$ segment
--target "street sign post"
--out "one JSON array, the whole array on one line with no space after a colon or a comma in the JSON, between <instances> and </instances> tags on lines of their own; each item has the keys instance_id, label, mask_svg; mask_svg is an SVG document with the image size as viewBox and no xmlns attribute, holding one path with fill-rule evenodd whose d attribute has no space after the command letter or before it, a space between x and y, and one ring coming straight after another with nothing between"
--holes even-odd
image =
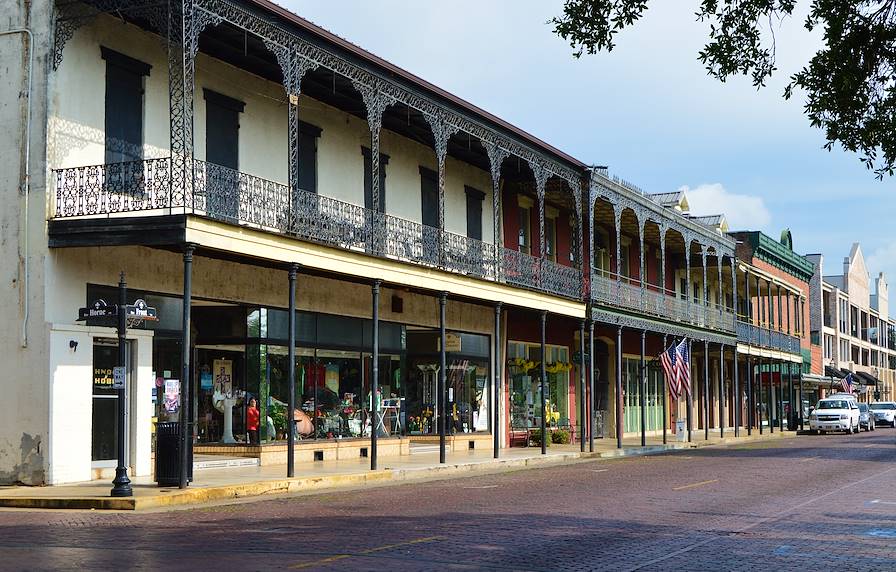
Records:
<instances>
[{"instance_id":1,"label":"street sign post","mask_svg":"<svg viewBox=\"0 0 896 572\"><path fill-rule=\"evenodd\" d=\"M126 497L134 495L127 473L127 466L125 458L125 402L126 380L126 331L129 326L135 326L145 321L158 321L156 308L149 307L143 299L136 300L134 304L127 304L127 290L124 272L121 272L119 286L119 304L110 306L102 299L97 300L90 306L79 309L77 321L91 320L109 324L113 318L117 318L118 350L118 365L113 368L113 381L112 388L118 392L117 448L118 460L111 496L116 497Z\"/></svg>"}]
</instances>

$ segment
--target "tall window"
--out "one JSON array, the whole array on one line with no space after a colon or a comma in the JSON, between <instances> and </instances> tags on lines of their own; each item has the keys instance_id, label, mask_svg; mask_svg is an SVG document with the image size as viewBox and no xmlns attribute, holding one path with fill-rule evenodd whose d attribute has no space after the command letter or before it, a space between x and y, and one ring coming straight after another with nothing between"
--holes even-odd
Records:
<instances>
[{"instance_id":1,"label":"tall window","mask_svg":"<svg viewBox=\"0 0 896 572\"><path fill-rule=\"evenodd\" d=\"M300 189L308 192L317 193L317 141L321 134L322 130L315 126L304 122L300 122L299 135L299 162L298 185Z\"/></svg>"},{"instance_id":2,"label":"tall window","mask_svg":"<svg viewBox=\"0 0 896 572\"><path fill-rule=\"evenodd\" d=\"M362 147L362 152L364 159L364 188L365 208L373 210L372 170L371 153L370 149L366 147ZM379 173L379 212L384 214L386 201L386 166L389 160L388 155L380 154Z\"/></svg>"},{"instance_id":3,"label":"tall window","mask_svg":"<svg viewBox=\"0 0 896 572\"><path fill-rule=\"evenodd\" d=\"M466 201L466 219L467 235L469 238L481 241L483 236L482 227L483 202L485 197L484 193L471 187L465 187Z\"/></svg>"},{"instance_id":4,"label":"tall window","mask_svg":"<svg viewBox=\"0 0 896 572\"><path fill-rule=\"evenodd\" d=\"M848 333L848 323L849 313L848 304L846 300L842 299L838 299L839 319L839 331L842 333Z\"/></svg>"},{"instance_id":5,"label":"tall window","mask_svg":"<svg viewBox=\"0 0 896 572\"><path fill-rule=\"evenodd\" d=\"M594 261L595 271L599 271L601 274L606 275L610 273L610 258L608 249L609 239L609 233L602 228L596 226L594 233Z\"/></svg>"},{"instance_id":6,"label":"tall window","mask_svg":"<svg viewBox=\"0 0 896 572\"><path fill-rule=\"evenodd\" d=\"M144 86L144 77L149 75L151 66L145 63L101 46L101 55L106 64L105 107L105 164L143 160Z\"/></svg>"},{"instance_id":7,"label":"tall window","mask_svg":"<svg viewBox=\"0 0 896 572\"><path fill-rule=\"evenodd\" d=\"M622 240L620 247L620 258L618 266L619 268L619 274L624 277L630 277L630 244L626 241Z\"/></svg>"},{"instance_id":8,"label":"tall window","mask_svg":"<svg viewBox=\"0 0 896 572\"><path fill-rule=\"evenodd\" d=\"M556 218L546 218L544 222L545 240L545 257L556 262L557 257L556 248Z\"/></svg>"},{"instance_id":9,"label":"tall window","mask_svg":"<svg viewBox=\"0 0 896 572\"><path fill-rule=\"evenodd\" d=\"M239 169L239 114L243 112L245 106L243 102L208 89L203 90L206 106L206 161L212 163L235 170Z\"/></svg>"},{"instance_id":10,"label":"tall window","mask_svg":"<svg viewBox=\"0 0 896 572\"><path fill-rule=\"evenodd\" d=\"M439 199L438 178L437 173L424 167L420 167L421 183L421 195L422 221L425 226L438 229L440 225L439 216Z\"/></svg>"},{"instance_id":11,"label":"tall window","mask_svg":"<svg viewBox=\"0 0 896 572\"><path fill-rule=\"evenodd\" d=\"M519 228L519 235L518 237L519 251L527 254L531 254L531 211L530 207L518 206Z\"/></svg>"}]
</instances>

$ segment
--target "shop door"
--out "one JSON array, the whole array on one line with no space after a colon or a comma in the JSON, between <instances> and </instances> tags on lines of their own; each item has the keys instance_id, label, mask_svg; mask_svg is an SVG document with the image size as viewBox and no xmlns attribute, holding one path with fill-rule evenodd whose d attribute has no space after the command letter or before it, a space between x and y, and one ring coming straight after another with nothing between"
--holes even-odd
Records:
<instances>
[{"instance_id":1,"label":"shop door","mask_svg":"<svg viewBox=\"0 0 896 572\"><path fill-rule=\"evenodd\" d=\"M98 467L115 466L117 462L118 422L118 391L112 389L113 369L118 363L118 347L117 340L105 339L98 339L94 341L93 352L92 445L91 451L93 466ZM126 344L126 360L129 361L129 352ZM130 368L126 366L127 375L130 380ZM127 435L124 435L125 443L127 448Z\"/></svg>"}]
</instances>

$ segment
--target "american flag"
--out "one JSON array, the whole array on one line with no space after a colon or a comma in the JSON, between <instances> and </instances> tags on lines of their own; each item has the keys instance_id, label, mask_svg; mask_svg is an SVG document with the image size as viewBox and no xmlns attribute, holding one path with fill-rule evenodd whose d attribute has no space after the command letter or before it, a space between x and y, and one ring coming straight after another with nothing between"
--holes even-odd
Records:
<instances>
[{"instance_id":1,"label":"american flag","mask_svg":"<svg viewBox=\"0 0 896 572\"><path fill-rule=\"evenodd\" d=\"M675 348L678 357L676 365L678 372L678 382L690 398L691 394L691 386L690 355L687 339L683 339Z\"/></svg>"},{"instance_id":2,"label":"american flag","mask_svg":"<svg viewBox=\"0 0 896 572\"><path fill-rule=\"evenodd\" d=\"M841 384L845 392L852 393L853 390L852 386L853 378L853 374L851 373L841 380Z\"/></svg>"},{"instance_id":3,"label":"american flag","mask_svg":"<svg viewBox=\"0 0 896 572\"><path fill-rule=\"evenodd\" d=\"M668 381L670 393L673 399L677 400L681 394L681 389L678 372L676 367L676 363L678 359L674 342L669 347L661 353L660 358L661 364L663 368L665 376Z\"/></svg>"}]
</instances>

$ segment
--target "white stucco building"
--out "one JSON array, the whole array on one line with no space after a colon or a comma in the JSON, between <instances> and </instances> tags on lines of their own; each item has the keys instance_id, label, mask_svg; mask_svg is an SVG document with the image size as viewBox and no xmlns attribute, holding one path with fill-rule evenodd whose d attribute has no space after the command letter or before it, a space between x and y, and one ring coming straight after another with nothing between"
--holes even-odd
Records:
<instances>
[{"instance_id":1,"label":"white stucco building","mask_svg":"<svg viewBox=\"0 0 896 572\"><path fill-rule=\"evenodd\" d=\"M811 286L811 327L813 335L820 337L825 367L825 375L831 378L834 391L839 389L839 379L847 372L854 372L865 387L864 399L869 402L877 396L881 399L893 399L896 380L896 323L890 316L887 279L882 272L872 279L859 243L854 243L849 254L842 262L842 274L829 274L822 255L816 254L806 256L816 267Z\"/></svg>"}]
</instances>

